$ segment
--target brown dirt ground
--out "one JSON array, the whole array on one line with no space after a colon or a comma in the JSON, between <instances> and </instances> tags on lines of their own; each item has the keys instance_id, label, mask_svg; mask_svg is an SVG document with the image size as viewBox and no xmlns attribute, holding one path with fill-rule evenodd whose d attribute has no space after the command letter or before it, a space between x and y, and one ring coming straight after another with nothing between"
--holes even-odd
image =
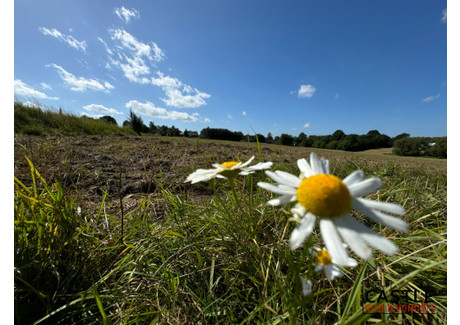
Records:
<instances>
[{"instance_id":1,"label":"brown dirt ground","mask_svg":"<svg viewBox=\"0 0 460 325\"><path fill-rule=\"evenodd\" d=\"M160 199L162 188L173 193L192 193L199 196L211 195L209 186L184 184L186 176L198 168L211 168L212 163L235 160L237 156L242 162L254 155L258 157L257 145L253 143L234 142L184 138L116 136L65 136L57 135L35 136L16 134L14 144L14 172L16 177L27 185L31 184L30 169L24 156L28 157L47 182L58 181L69 194L83 207L95 211L99 209L104 193L108 194L107 203L109 208L116 210L121 195L127 212L138 204L140 194ZM357 165L364 164L378 170L390 164L407 169L415 168L422 169L426 172L447 172L447 160L443 159L400 157L391 155L391 149L381 149L355 153L334 150L312 149L320 155L330 160L332 164L345 162ZM308 158L312 148L290 147L266 144L261 144L261 150L264 161L272 161L276 164L290 164L294 166L299 158ZM152 209L161 209L161 200L156 200L159 204Z\"/></svg>"}]
</instances>

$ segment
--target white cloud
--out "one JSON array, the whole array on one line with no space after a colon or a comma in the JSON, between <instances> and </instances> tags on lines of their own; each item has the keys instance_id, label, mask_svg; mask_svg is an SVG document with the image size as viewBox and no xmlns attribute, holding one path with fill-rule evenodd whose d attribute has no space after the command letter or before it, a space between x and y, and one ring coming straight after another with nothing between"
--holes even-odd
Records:
<instances>
[{"instance_id":1,"label":"white cloud","mask_svg":"<svg viewBox=\"0 0 460 325\"><path fill-rule=\"evenodd\" d=\"M205 123L209 123L212 121L208 118L205 118L203 122Z\"/></svg>"},{"instance_id":2,"label":"white cloud","mask_svg":"<svg viewBox=\"0 0 460 325\"><path fill-rule=\"evenodd\" d=\"M182 86L182 82L176 78L168 76L166 76L161 72L159 71L157 72L158 78L156 78L152 77L151 82L153 85L161 87L165 87L170 88L168 87L174 88L178 88Z\"/></svg>"},{"instance_id":3,"label":"white cloud","mask_svg":"<svg viewBox=\"0 0 460 325\"><path fill-rule=\"evenodd\" d=\"M85 112L81 112L81 116L84 116L97 119L102 117L103 116L105 115L103 114L89 114Z\"/></svg>"},{"instance_id":4,"label":"white cloud","mask_svg":"<svg viewBox=\"0 0 460 325\"><path fill-rule=\"evenodd\" d=\"M117 16L127 24L130 20L132 18L139 18L140 16L139 11L133 8L131 10L126 8L122 6L121 8L115 8L115 11L114 11Z\"/></svg>"},{"instance_id":5,"label":"white cloud","mask_svg":"<svg viewBox=\"0 0 460 325\"><path fill-rule=\"evenodd\" d=\"M168 111L165 109L160 107L156 107L153 103L147 101L146 103L142 103L136 100L130 100L126 105L127 108L132 109L136 113L143 115L150 116L156 118L171 120L188 121L194 122L198 120L196 117L183 112L172 111Z\"/></svg>"},{"instance_id":6,"label":"white cloud","mask_svg":"<svg viewBox=\"0 0 460 325\"><path fill-rule=\"evenodd\" d=\"M60 98L55 97L50 97L44 93L37 90L26 84L17 78L15 81L14 79L14 93L19 96L26 97L24 98L39 99L49 99L56 100Z\"/></svg>"},{"instance_id":7,"label":"white cloud","mask_svg":"<svg viewBox=\"0 0 460 325\"><path fill-rule=\"evenodd\" d=\"M247 114L246 111L243 111L242 114L244 116L248 115Z\"/></svg>"},{"instance_id":8,"label":"white cloud","mask_svg":"<svg viewBox=\"0 0 460 325\"><path fill-rule=\"evenodd\" d=\"M96 104L91 104L83 106L84 109L90 112L93 112L107 114L117 114L119 115L123 114L123 113L112 108L108 108L102 105Z\"/></svg>"},{"instance_id":9,"label":"white cloud","mask_svg":"<svg viewBox=\"0 0 460 325\"><path fill-rule=\"evenodd\" d=\"M422 99L422 102L429 102L434 100L440 97L440 94L438 94L434 96L425 97L427 98Z\"/></svg>"},{"instance_id":10,"label":"white cloud","mask_svg":"<svg viewBox=\"0 0 460 325\"><path fill-rule=\"evenodd\" d=\"M310 127L310 123L306 123L302 126L305 128L309 128Z\"/></svg>"},{"instance_id":11,"label":"white cloud","mask_svg":"<svg viewBox=\"0 0 460 325\"><path fill-rule=\"evenodd\" d=\"M226 116L230 119L233 119L233 116L230 114L229 114Z\"/></svg>"},{"instance_id":12,"label":"white cloud","mask_svg":"<svg viewBox=\"0 0 460 325\"><path fill-rule=\"evenodd\" d=\"M41 85L41 87L46 90L51 90L52 88L50 85L43 82L39 84Z\"/></svg>"},{"instance_id":13,"label":"white cloud","mask_svg":"<svg viewBox=\"0 0 460 325\"><path fill-rule=\"evenodd\" d=\"M298 91L298 97L301 98L311 98L314 94L316 90L316 89L314 86L310 85L301 85Z\"/></svg>"},{"instance_id":14,"label":"white cloud","mask_svg":"<svg viewBox=\"0 0 460 325\"><path fill-rule=\"evenodd\" d=\"M443 23L447 23L447 9L445 9L442 11L442 15L441 22Z\"/></svg>"},{"instance_id":15,"label":"white cloud","mask_svg":"<svg viewBox=\"0 0 460 325\"><path fill-rule=\"evenodd\" d=\"M186 85L182 91L176 88L166 87L163 88L168 98L162 98L161 100L166 103L166 105L179 108L196 108L205 105L207 101L203 100L212 96L208 94L203 92L198 91L196 88L192 89L191 87Z\"/></svg>"},{"instance_id":16,"label":"white cloud","mask_svg":"<svg viewBox=\"0 0 460 325\"><path fill-rule=\"evenodd\" d=\"M151 71L148 62L154 63L161 61L165 58L164 52L160 49L156 43L152 42L149 44L141 42L132 35L122 29L117 29L115 30L109 30L112 40L115 44L115 48L111 49L103 39L99 38L99 42L103 43L109 56L110 64L106 64L106 68L119 67L123 72L125 77L132 82L144 84L150 83L152 81L147 77Z\"/></svg>"},{"instance_id":17,"label":"white cloud","mask_svg":"<svg viewBox=\"0 0 460 325\"><path fill-rule=\"evenodd\" d=\"M158 46L155 42L152 42L152 45L147 44L139 41L132 35L122 29L117 29L115 30L110 30L112 36L112 40L120 43L120 45L123 49L131 51L134 56L138 57L142 57L144 56L150 60L158 62L163 60L165 56L164 52Z\"/></svg>"},{"instance_id":18,"label":"white cloud","mask_svg":"<svg viewBox=\"0 0 460 325\"><path fill-rule=\"evenodd\" d=\"M79 41L72 36L70 35L62 34L61 32L54 28L53 29L49 29L44 27L39 27L39 31L44 35L51 36L57 39L66 43L70 46L74 48L83 52L86 52L86 48L87 46L86 41Z\"/></svg>"},{"instance_id":19,"label":"white cloud","mask_svg":"<svg viewBox=\"0 0 460 325\"><path fill-rule=\"evenodd\" d=\"M105 82L102 84L98 81L94 79L87 79L82 77L78 77L68 72L60 66L55 64L50 64L45 67L54 67L57 71L61 78L65 83L69 85L71 90L83 92L89 89L100 91L109 92L109 90L114 88L114 86L107 82Z\"/></svg>"}]
</instances>

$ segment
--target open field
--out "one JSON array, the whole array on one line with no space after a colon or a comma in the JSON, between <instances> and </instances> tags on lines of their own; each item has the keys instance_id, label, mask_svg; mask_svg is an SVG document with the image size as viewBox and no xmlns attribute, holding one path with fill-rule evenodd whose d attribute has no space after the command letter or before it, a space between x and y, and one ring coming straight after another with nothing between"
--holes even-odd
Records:
<instances>
[{"instance_id":1,"label":"open field","mask_svg":"<svg viewBox=\"0 0 460 325\"><path fill-rule=\"evenodd\" d=\"M294 323L331 324L340 321L347 324L393 320L399 324L442 324L446 322L447 262L447 160L393 156L390 148L355 153L331 150L261 144L260 153L264 161L273 161L272 170L279 169L298 174L296 162L300 158L308 158L311 150L330 161L332 173L343 178L355 169L362 169L367 177L380 177L383 183L381 190L369 196L373 200L394 202L404 206L408 213L403 217L412 227L407 235L370 223L371 228L398 243L400 255L388 257L376 252L372 261L347 271L345 277L330 283L325 277L314 284L314 298L300 298L292 273L305 253L289 250L287 242L293 227L288 209L267 207L264 203L273 196L255 185L257 181L268 181L262 172L237 180L237 190L242 205L236 205L227 182L190 184L183 183L189 174L199 168L209 168L214 163L259 157L258 144L183 138L118 136L35 136L16 134L14 156L16 184L15 207L15 312L20 323L29 324L42 318L41 323L86 324L112 323L117 324L163 324ZM406 315L364 315L360 307L363 297L353 296L352 304L350 290L362 282L356 280L361 269L365 280L387 285L398 282L400 289L422 289L429 291L438 310L435 315L415 315L415 320ZM30 160L40 175L31 176L31 168L25 156Z\"/></svg>"}]
</instances>

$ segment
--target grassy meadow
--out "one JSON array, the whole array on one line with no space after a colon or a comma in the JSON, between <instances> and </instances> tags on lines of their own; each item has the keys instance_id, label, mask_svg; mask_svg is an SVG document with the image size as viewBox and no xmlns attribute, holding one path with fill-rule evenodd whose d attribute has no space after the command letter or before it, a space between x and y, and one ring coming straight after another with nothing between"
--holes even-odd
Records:
<instances>
[{"instance_id":1,"label":"grassy meadow","mask_svg":"<svg viewBox=\"0 0 460 325\"><path fill-rule=\"evenodd\" d=\"M20 324L377 324L446 324L447 318L447 163L441 159L391 156L391 149L366 151L358 153L263 144L180 138L115 135L33 135L16 133L14 147L15 186L14 190L15 286L15 323ZM312 150L320 156L330 160L331 172L342 179L357 168L363 170L366 177L380 177L383 187L366 198L400 204L407 210L404 220L410 224L410 232L405 234L376 224L357 214L356 218L398 245L401 251L395 256L386 256L374 250L374 258L366 263L360 259L358 267L345 269L343 277L330 281L321 273L311 272L304 267L313 263L306 249L290 250L288 240L293 227L289 206L271 207L265 203L275 195L256 186L258 181L270 181L263 171L236 179L237 203L228 183L222 179L194 184L184 183L187 176L198 168L211 168L212 163L238 160L245 161L254 155L256 160L273 161L272 170L282 170L298 175L297 158L308 158ZM382 287L387 295L398 289L414 301L414 290L428 292L436 311L432 313L365 313L362 307L367 298L375 299L380 291L374 290L366 296L366 288ZM304 297L301 292L300 273L314 276L312 295ZM312 236L315 242L322 241L317 225Z\"/></svg>"}]
</instances>

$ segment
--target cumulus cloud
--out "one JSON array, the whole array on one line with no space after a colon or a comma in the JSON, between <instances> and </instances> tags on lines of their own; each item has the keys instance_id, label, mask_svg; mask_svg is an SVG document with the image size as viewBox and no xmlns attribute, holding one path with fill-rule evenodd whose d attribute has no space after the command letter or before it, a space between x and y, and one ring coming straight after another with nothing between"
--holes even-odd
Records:
<instances>
[{"instance_id":1,"label":"cumulus cloud","mask_svg":"<svg viewBox=\"0 0 460 325\"><path fill-rule=\"evenodd\" d=\"M163 89L167 97L161 99L166 105L179 108L196 108L201 106L206 105L205 99L212 96L208 94L186 85L181 90L177 88L165 87Z\"/></svg>"},{"instance_id":2,"label":"cumulus cloud","mask_svg":"<svg viewBox=\"0 0 460 325\"><path fill-rule=\"evenodd\" d=\"M183 112L173 111L169 111L165 109L160 107L156 107L153 103L149 102L142 103L136 100L130 100L126 105L126 107L133 110L133 112L143 115L152 117L157 118L171 120L188 121L195 122L198 120L196 117Z\"/></svg>"},{"instance_id":3,"label":"cumulus cloud","mask_svg":"<svg viewBox=\"0 0 460 325\"><path fill-rule=\"evenodd\" d=\"M160 99L168 106L179 108L195 108L206 105L206 99L212 96L186 84L177 78L166 75L157 69L155 64L165 59L165 55L162 49L154 42L146 43L140 41L123 29L114 29L109 30L114 46L109 47L105 41L100 38L98 39L104 46L108 55L109 62L106 63L106 69L112 69L117 68L121 70L126 78L132 82L142 84L151 84L161 88L165 94L165 97ZM152 68L157 71L152 74Z\"/></svg>"},{"instance_id":4,"label":"cumulus cloud","mask_svg":"<svg viewBox=\"0 0 460 325\"><path fill-rule=\"evenodd\" d=\"M246 111L243 111L242 114L244 116L248 115L247 114Z\"/></svg>"},{"instance_id":5,"label":"cumulus cloud","mask_svg":"<svg viewBox=\"0 0 460 325\"><path fill-rule=\"evenodd\" d=\"M442 11L442 15L441 22L443 23L447 23L447 9L445 9Z\"/></svg>"},{"instance_id":6,"label":"cumulus cloud","mask_svg":"<svg viewBox=\"0 0 460 325\"><path fill-rule=\"evenodd\" d=\"M212 121L208 118L205 118L203 122L205 123L209 123Z\"/></svg>"},{"instance_id":7,"label":"cumulus cloud","mask_svg":"<svg viewBox=\"0 0 460 325\"><path fill-rule=\"evenodd\" d=\"M35 89L18 79L17 79L15 80L14 81L14 93L19 96L26 98L37 99L47 99L56 100L60 98L55 97L50 97L44 93Z\"/></svg>"},{"instance_id":8,"label":"cumulus cloud","mask_svg":"<svg viewBox=\"0 0 460 325\"><path fill-rule=\"evenodd\" d=\"M297 92L299 98L311 98L314 94L316 90L317 89L313 86L308 84L309 85L304 85L302 84Z\"/></svg>"},{"instance_id":9,"label":"cumulus cloud","mask_svg":"<svg viewBox=\"0 0 460 325\"><path fill-rule=\"evenodd\" d=\"M54 28L50 29L43 27L39 27L39 30L42 34L47 36L51 36L57 39L66 43L67 45L83 52L87 52L86 51L87 46L86 41L79 41L72 36L61 33L61 32Z\"/></svg>"},{"instance_id":10,"label":"cumulus cloud","mask_svg":"<svg viewBox=\"0 0 460 325\"><path fill-rule=\"evenodd\" d=\"M57 71L61 78L65 83L69 85L71 90L78 91L82 92L88 89L107 92L108 92L115 87L106 81L102 84L98 81L94 79L87 79L83 77L77 77L60 66L55 64L50 64L45 67L54 67Z\"/></svg>"},{"instance_id":11,"label":"cumulus cloud","mask_svg":"<svg viewBox=\"0 0 460 325\"><path fill-rule=\"evenodd\" d=\"M96 104L91 104L83 106L84 109L90 112L93 112L107 114L116 114L120 115L123 114L123 113L112 108L108 108L102 105Z\"/></svg>"},{"instance_id":12,"label":"cumulus cloud","mask_svg":"<svg viewBox=\"0 0 460 325\"><path fill-rule=\"evenodd\" d=\"M302 126L305 128L309 128L310 127L310 123L306 123Z\"/></svg>"},{"instance_id":13,"label":"cumulus cloud","mask_svg":"<svg viewBox=\"0 0 460 325\"><path fill-rule=\"evenodd\" d=\"M440 97L440 94L438 94L434 96L425 97L427 98L422 99L422 102L429 102L434 100Z\"/></svg>"},{"instance_id":14,"label":"cumulus cloud","mask_svg":"<svg viewBox=\"0 0 460 325\"><path fill-rule=\"evenodd\" d=\"M128 24L131 18L139 18L140 16L139 11L133 8L129 9L128 9L123 6L120 8L115 8L115 10L114 11L117 16L127 24Z\"/></svg>"}]
</instances>

